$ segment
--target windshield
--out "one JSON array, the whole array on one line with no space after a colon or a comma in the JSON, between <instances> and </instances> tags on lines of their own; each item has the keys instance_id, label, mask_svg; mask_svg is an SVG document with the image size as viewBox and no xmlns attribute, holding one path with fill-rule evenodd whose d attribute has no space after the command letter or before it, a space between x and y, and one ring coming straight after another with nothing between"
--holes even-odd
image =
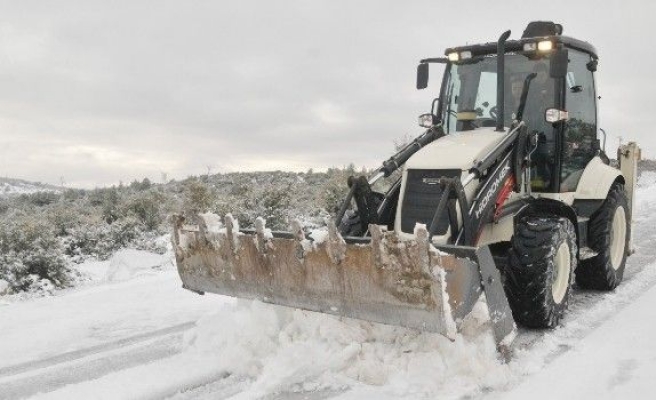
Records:
<instances>
[{"instance_id":1,"label":"windshield","mask_svg":"<svg viewBox=\"0 0 656 400\"><path fill-rule=\"evenodd\" d=\"M484 127L496 127L497 109L497 56L488 56L452 64L448 70L443 95L445 95L442 119L445 131L449 133L472 130ZM504 126L508 127L516 116L525 79L530 73L536 73L536 77L531 81L523 117L530 131L536 131L548 134L552 126L544 121L544 113L547 108L554 107L555 100L554 79L549 76L549 58L532 59L523 54L507 54L505 58L505 99Z\"/></svg>"}]
</instances>

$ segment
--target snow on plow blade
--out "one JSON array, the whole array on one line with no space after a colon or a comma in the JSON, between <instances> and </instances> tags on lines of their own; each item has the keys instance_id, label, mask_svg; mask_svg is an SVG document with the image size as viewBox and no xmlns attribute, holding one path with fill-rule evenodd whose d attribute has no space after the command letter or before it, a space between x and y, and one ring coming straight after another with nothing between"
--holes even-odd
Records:
<instances>
[{"instance_id":1,"label":"snow on plow blade","mask_svg":"<svg viewBox=\"0 0 656 400\"><path fill-rule=\"evenodd\" d=\"M173 239L178 269L184 288L201 293L209 292L242 298L258 299L264 302L370 321L436 332L453 339L460 322L472 309L484 289L495 338L499 348L507 348L514 337L515 327L497 271L488 249L458 246L429 246L427 229L418 227L414 239L402 240L393 232L388 232L375 225L370 226L371 238L341 238L333 223L329 226L327 238L321 242L307 239L298 223L293 223L292 232L272 232L264 228L263 220L259 218L254 231L236 231L232 217L226 216L224 225L212 213L186 219L176 215Z\"/></svg>"}]
</instances>

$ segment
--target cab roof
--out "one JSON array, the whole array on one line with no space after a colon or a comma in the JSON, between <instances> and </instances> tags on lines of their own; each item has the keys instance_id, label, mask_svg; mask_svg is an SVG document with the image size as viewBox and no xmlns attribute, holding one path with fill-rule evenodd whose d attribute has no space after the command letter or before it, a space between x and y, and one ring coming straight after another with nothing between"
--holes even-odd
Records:
<instances>
[{"instance_id":1,"label":"cab roof","mask_svg":"<svg viewBox=\"0 0 656 400\"><path fill-rule=\"evenodd\" d=\"M555 35L527 37L517 40L509 40L505 42L505 51L508 53L523 52L525 43L535 43L539 41L544 41L549 40L555 43L557 48L559 43L566 48L582 51L591 55L594 59L598 59L597 50L590 43L566 36ZM445 55L454 52L470 51L474 57L477 56L494 55L497 51L497 42L488 42L488 43L468 45L449 48L445 49Z\"/></svg>"}]
</instances>

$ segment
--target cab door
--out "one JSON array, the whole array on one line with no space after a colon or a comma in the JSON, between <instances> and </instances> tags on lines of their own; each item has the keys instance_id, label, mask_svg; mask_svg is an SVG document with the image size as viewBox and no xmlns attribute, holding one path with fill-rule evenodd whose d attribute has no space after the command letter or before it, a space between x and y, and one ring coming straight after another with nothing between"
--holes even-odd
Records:
<instances>
[{"instance_id":1,"label":"cab door","mask_svg":"<svg viewBox=\"0 0 656 400\"><path fill-rule=\"evenodd\" d=\"M589 67L592 60L590 55L582 52L570 49L569 56L568 72L565 81L565 109L569 114L569 118L565 124L561 153L560 192L570 192L575 191L584 169L591 159L596 155L598 150L597 133L596 97L593 73Z\"/></svg>"}]
</instances>

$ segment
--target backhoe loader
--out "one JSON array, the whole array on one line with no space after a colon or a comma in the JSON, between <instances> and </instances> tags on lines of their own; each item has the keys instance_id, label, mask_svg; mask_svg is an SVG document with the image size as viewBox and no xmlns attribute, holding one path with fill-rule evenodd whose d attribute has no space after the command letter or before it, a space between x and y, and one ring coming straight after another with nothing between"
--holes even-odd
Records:
<instances>
[{"instance_id":1,"label":"backhoe loader","mask_svg":"<svg viewBox=\"0 0 656 400\"><path fill-rule=\"evenodd\" d=\"M444 72L429 113L419 116L419 124L427 130L382 164L372 175L348 178L349 193L334 220L329 221L327 238L313 238L294 220L290 232L271 232L259 218L254 229L240 229L230 214L222 218L212 214L175 216L173 239L179 273L185 288L199 293L210 292L347 317L436 332L453 339L465 317L484 293L495 340L500 350L508 349L516 333L516 324L531 328L555 328L565 312L572 285L594 290L613 290L622 280L627 255L631 254L631 232L637 164L641 151L633 141L618 148L618 167L612 167L606 152L605 131L598 129L595 75L598 65L597 50L589 43L562 35L562 25L539 21L529 23L520 39L509 40L510 31L504 32L496 42L448 48L444 57L422 59L417 69L417 89L428 88L430 64L443 64Z\"/></svg>"}]
</instances>

